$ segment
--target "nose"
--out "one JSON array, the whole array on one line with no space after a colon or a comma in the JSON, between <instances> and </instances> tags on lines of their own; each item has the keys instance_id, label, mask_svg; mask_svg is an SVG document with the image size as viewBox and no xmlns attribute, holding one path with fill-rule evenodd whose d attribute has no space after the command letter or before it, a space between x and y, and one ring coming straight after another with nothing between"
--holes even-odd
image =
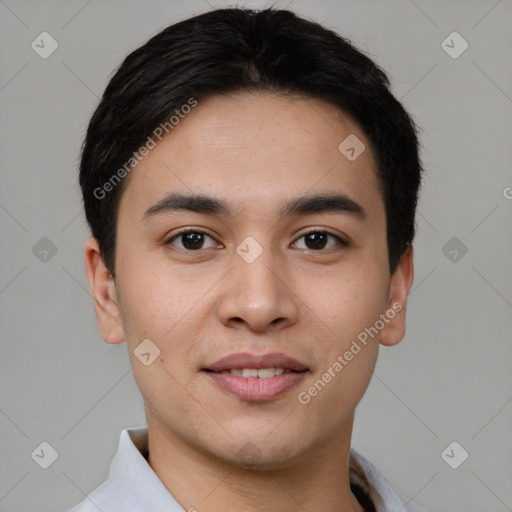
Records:
<instances>
[{"instance_id":1,"label":"nose","mask_svg":"<svg viewBox=\"0 0 512 512\"><path fill-rule=\"evenodd\" d=\"M279 330L295 323L298 318L300 301L293 289L292 266L286 264L285 258L280 258L269 248L265 248L254 261L246 260L237 253L233 253L233 268L229 273L220 291L220 302L217 310L221 322L230 327L240 327L244 325L252 331L259 332Z\"/></svg>"}]
</instances>

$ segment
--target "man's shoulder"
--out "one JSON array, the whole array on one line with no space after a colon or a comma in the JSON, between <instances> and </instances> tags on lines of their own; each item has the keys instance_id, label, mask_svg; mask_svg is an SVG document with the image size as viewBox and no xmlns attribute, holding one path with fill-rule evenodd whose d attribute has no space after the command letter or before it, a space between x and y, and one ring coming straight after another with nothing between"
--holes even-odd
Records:
<instances>
[{"instance_id":1,"label":"man's shoulder","mask_svg":"<svg viewBox=\"0 0 512 512\"><path fill-rule=\"evenodd\" d=\"M101 498L98 500L95 495L99 492L102 493L102 488L106 482L104 482L91 493L87 496L79 503L75 505L70 509L66 512L97 512L102 509Z\"/></svg>"},{"instance_id":2,"label":"man's shoulder","mask_svg":"<svg viewBox=\"0 0 512 512\"><path fill-rule=\"evenodd\" d=\"M123 429L120 435L118 449L112 461L108 478L91 492L79 503L67 512L140 512L146 510L165 510L171 512L182 512L182 509L149 465L145 457L148 448L148 438L147 427Z\"/></svg>"},{"instance_id":3,"label":"man's shoulder","mask_svg":"<svg viewBox=\"0 0 512 512\"><path fill-rule=\"evenodd\" d=\"M376 466L354 448L350 449L350 478L352 482L360 487L370 498L374 504L376 512L425 512L425 510L419 507L410 500L405 499L397 493L390 483L376 467Z\"/></svg>"}]
</instances>

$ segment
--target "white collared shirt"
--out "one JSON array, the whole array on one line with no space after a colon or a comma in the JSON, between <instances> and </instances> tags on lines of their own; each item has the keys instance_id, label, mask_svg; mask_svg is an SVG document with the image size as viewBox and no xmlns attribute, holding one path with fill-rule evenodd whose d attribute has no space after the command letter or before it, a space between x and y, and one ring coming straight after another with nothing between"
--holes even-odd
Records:
<instances>
[{"instance_id":1,"label":"white collared shirt","mask_svg":"<svg viewBox=\"0 0 512 512\"><path fill-rule=\"evenodd\" d=\"M148 463L146 459L148 452L148 436L147 427L121 430L118 450L112 461L108 479L95 489L80 503L67 512L184 512L184 510L167 489ZM425 512L414 504L401 498L373 465L351 447L350 454L350 476L351 484L356 484L363 488L374 504L376 512Z\"/></svg>"}]
</instances>

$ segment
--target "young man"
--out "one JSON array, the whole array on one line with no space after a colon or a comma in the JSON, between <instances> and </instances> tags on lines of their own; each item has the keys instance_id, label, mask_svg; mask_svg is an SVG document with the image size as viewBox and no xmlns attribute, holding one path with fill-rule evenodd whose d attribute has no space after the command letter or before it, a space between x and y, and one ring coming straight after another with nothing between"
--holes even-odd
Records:
<instances>
[{"instance_id":1,"label":"young man","mask_svg":"<svg viewBox=\"0 0 512 512\"><path fill-rule=\"evenodd\" d=\"M148 427L123 430L108 480L90 494L71 512L272 511L414 512L420 509L398 496L377 469L350 446L354 412L371 379L380 344L392 346L404 337L406 304L413 277L414 218L422 171L414 122L390 92L388 79L381 69L339 35L288 11L270 9L259 11L234 8L210 11L167 28L127 57L110 82L87 130L79 177L92 236L85 248L86 267L102 337L109 343L127 343L136 382L144 399Z\"/></svg>"}]
</instances>

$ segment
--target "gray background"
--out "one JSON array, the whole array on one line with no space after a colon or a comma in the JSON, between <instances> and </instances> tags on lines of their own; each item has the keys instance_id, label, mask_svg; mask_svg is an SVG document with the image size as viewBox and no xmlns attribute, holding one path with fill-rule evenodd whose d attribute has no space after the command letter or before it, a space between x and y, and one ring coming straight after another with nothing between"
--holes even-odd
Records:
<instances>
[{"instance_id":1,"label":"gray background","mask_svg":"<svg viewBox=\"0 0 512 512\"><path fill-rule=\"evenodd\" d=\"M510 218L512 213L512 93L512 4L509 0L453 1L295 1L276 4L317 20L351 39L389 72L394 91L422 127L423 159L427 173L418 215L418 233L415 245L415 281L409 303L407 337L394 348L383 347L370 388L357 409L353 446L371 459L399 492L433 512L499 512L512 510L512 378L510 368L512 356L512 247ZM212 8L207 1L0 1L0 43L1 161L0 220L2 252L0 279L1 334L0 381L0 511L65 511L105 479L122 428L145 425L142 400L132 376L125 344L108 346L99 335L83 262L83 246L88 234L81 207L76 166L86 125L109 78L124 56L165 26ZM30 46L42 31L48 31L60 46L44 60ZM452 469L440 455L455 440L470 454L458 469ZM441 46L451 32L458 31L470 46L462 55L453 59ZM42 469L30 455L45 440L59 453L49 469ZM42 238L47 237L57 248L56 254L40 252L49 246ZM461 49L460 41L447 39L452 52ZM451 460L460 458L461 449L456 447ZM256 1L239 4L263 7Z\"/></svg>"}]
</instances>

